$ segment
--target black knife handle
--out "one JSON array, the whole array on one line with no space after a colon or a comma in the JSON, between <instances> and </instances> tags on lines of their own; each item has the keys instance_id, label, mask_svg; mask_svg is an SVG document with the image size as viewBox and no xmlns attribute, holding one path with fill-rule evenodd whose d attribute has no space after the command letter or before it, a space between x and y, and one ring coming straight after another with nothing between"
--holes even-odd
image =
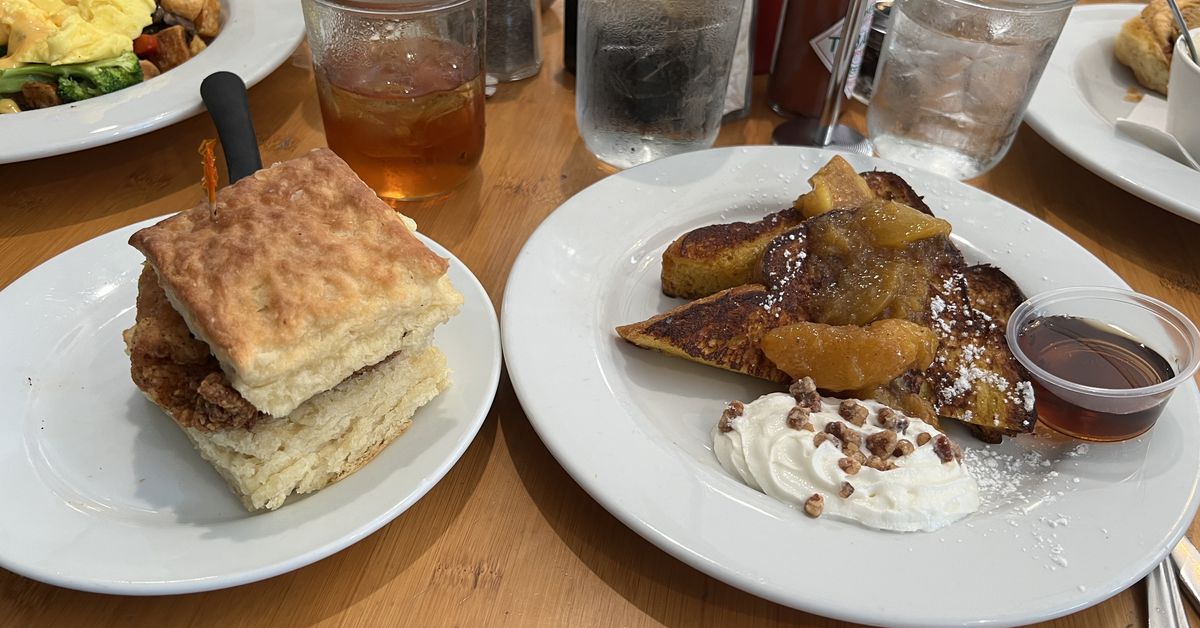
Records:
<instances>
[{"instance_id":1,"label":"black knife handle","mask_svg":"<svg viewBox=\"0 0 1200 628\"><path fill-rule=\"evenodd\" d=\"M203 80L200 89L201 96L216 127L224 151L230 184L262 168L261 157L248 104L245 84L239 76L230 72L222 71L211 74Z\"/></svg>"}]
</instances>

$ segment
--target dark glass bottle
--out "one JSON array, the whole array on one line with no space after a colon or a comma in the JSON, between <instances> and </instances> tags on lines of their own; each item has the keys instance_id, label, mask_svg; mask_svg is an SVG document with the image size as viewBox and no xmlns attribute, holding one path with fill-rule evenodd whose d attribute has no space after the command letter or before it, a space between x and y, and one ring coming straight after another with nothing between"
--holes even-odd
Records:
<instances>
[{"instance_id":1,"label":"dark glass bottle","mask_svg":"<svg viewBox=\"0 0 1200 628\"><path fill-rule=\"evenodd\" d=\"M830 48L836 41L821 35L832 31L832 37L837 37L841 27L835 28L847 14L850 0L790 0L785 8L768 83L767 98L772 109L784 116L820 117L831 74L814 47L814 43Z\"/></svg>"},{"instance_id":2,"label":"dark glass bottle","mask_svg":"<svg viewBox=\"0 0 1200 628\"><path fill-rule=\"evenodd\" d=\"M564 0L564 48L563 53L564 69L571 74L575 74L576 64L576 55L578 20L578 0Z\"/></svg>"}]
</instances>

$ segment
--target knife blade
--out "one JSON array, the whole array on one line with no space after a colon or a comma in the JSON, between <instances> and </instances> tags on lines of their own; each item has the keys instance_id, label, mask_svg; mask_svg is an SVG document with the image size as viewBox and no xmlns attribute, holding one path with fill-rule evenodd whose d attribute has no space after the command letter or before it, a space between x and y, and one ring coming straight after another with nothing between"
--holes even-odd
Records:
<instances>
[{"instance_id":1,"label":"knife blade","mask_svg":"<svg viewBox=\"0 0 1200 628\"><path fill-rule=\"evenodd\" d=\"M1172 550L1171 555L1177 567L1179 578L1186 594L1194 609L1200 612L1200 552L1185 535Z\"/></svg>"}]
</instances>

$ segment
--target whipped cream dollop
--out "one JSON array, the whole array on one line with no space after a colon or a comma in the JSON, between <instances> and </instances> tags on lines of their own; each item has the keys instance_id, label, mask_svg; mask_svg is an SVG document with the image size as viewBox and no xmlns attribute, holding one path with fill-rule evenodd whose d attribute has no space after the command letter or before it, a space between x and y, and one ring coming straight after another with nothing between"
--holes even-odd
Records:
<instances>
[{"instance_id":1,"label":"whipped cream dollop","mask_svg":"<svg viewBox=\"0 0 1200 628\"><path fill-rule=\"evenodd\" d=\"M798 404L791 394L773 392L745 405L742 414L722 422L729 431L723 431L720 424L713 429L714 452L722 467L748 485L775 498L802 507L815 493L823 496L823 514L855 521L874 528L896 531L934 531L964 517L980 508L979 487L957 455L944 463L946 441L939 441L944 445L940 456L934 442L942 434L930 425L918 419L896 414L908 420L907 428L896 436L913 444L911 453L885 458L895 466L886 472L872 467L838 462L848 457L832 438L815 445L816 436L835 420L844 423L840 428L856 430L863 438L862 453L870 457L866 442L870 436L887 430L880 425L879 411L885 406L871 401L857 401L870 412L862 426L855 426L838 414L840 399L821 398L821 411L811 411L807 417L813 431L788 426L788 413ZM919 434L928 434L929 441L918 447ZM854 489L844 498L847 483Z\"/></svg>"}]
</instances>

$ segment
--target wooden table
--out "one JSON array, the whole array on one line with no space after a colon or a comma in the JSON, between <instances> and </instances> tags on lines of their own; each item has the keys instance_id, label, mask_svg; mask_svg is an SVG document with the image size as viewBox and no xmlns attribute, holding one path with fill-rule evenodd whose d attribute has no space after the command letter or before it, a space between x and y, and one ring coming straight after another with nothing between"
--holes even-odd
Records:
<instances>
[{"instance_id":1,"label":"wooden table","mask_svg":"<svg viewBox=\"0 0 1200 628\"><path fill-rule=\"evenodd\" d=\"M506 376L482 431L454 469L427 496L392 523L353 546L311 566L266 581L212 593L153 598L124 598L64 590L0 571L0 626L326 625L598 625L751 626L840 624L758 599L693 570L637 536L599 506L560 468L532 430ZM526 237L564 200L607 174L587 152L575 128L573 78L561 70L561 5L545 18L545 64L537 78L503 86L487 104L488 138L482 166L463 188L444 200L404 206L428 235L448 247L476 273L499 309L507 273ZM196 145L215 134L207 116L197 116L172 127L128 141L75 154L0 167L0 287L71 246L124 225L189 208L201 199ZM1105 261L1136 289L1162 299L1200 321L1200 226L1143 202L1100 179L1058 152L1028 128L1023 127L1007 159L975 184L1049 222ZM304 50L249 92L265 163L286 159L325 144L312 78ZM1099 605L1051 624L1057 626L1140 626L1146 624L1145 588L1140 584ZM765 144L779 119L762 106L764 82L759 78L752 117L722 128L718 145ZM864 110L854 106L846 118L861 129ZM1195 522L1190 535L1200 541Z\"/></svg>"}]
</instances>

